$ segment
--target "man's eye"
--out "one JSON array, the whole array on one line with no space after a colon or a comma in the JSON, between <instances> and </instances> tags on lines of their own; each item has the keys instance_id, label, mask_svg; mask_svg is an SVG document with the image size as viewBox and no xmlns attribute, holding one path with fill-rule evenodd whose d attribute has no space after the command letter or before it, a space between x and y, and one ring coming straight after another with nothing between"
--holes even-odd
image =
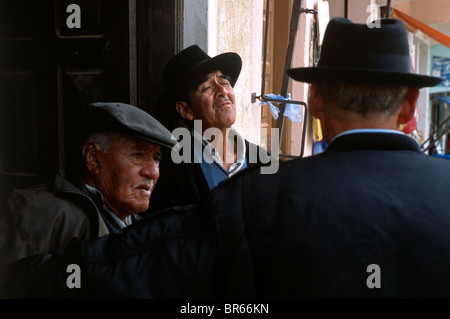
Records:
<instances>
[{"instance_id":1,"label":"man's eye","mask_svg":"<svg viewBox=\"0 0 450 319\"><path fill-rule=\"evenodd\" d=\"M144 153L142 152L138 152L134 153L134 156L137 157L143 157L144 155Z\"/></svg>"},{"instance_id":2,"label":"man's eye","mask_svg":"<svg viewBox=\"0 0 450 319\"><path fill-rule=\"evenodd\" d=\"M207 87L203 87L201 90L201 92L206 92L212 88L209 86Z\"/></svg>"}]
</instances>

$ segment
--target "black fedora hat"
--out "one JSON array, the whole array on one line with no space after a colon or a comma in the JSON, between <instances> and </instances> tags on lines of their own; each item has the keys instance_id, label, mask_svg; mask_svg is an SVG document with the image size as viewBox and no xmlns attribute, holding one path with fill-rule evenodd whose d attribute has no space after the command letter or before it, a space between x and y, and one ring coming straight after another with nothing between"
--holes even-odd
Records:
<instances>
[{"instance_id":1,"label":"black fedora hat","mask_svg":"<svg viewBox=\"0 0 450 319\"><path fill-rule=\"evenodd\" d=\"M239 55L233 52L222 53L212 58L197 45L192 45L181 51L177 54L168 62L164 68L162 77L166 87L176 86L173 88L176 89L184 85L186 81L192 81L192 80L216 70L220 70L224 74L230 77L232 87L236 82L240 73L242 65L242 61Z\"/></svg>"},{"instance_id":2,"label":"black fedora hat","mask_svg":"<svg viewBox=\"0 0 450 319\"><path fill-rule=\"evenodd\" d=\"M287 71L288 75L295 80L308 83L317 82L331 82L335 81L403 85L415 87L422 87L435 86L441 82L443 78L412 73L409 46L405 25L399 19L381 19L379 27L370 28L365 24L356 24L345 18L333 18L328 24L324 37L319 60L316 67L293 68Z\"/></svg>"}]
</instances>

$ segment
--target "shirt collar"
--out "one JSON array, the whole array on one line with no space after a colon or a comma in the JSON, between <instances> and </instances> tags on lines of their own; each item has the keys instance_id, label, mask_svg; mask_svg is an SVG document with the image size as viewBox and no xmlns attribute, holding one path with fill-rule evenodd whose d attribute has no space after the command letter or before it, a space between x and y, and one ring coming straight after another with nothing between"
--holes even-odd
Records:
<instances>
[{"instance_id":1,"label":"shirt collar","mask_svg":"<svg viewBox=\"0 0 450 319\"><path fill-rule=\"evenodd\" d=\"M198 160L202 161L206 155L207 158L206 161L210 163L215 162L223 166L222 163L223 163L219 153L211 143L207 140L197 131L193 130L194 139L201 142L203 146L201 150L194 148L194 152ZM245 159L246 149L245 141L238 131L237 132L234 128L230 128L227 130L228 134L233 134L237 137L239 145L244 145L241 150L238 146L238 151L237 158L236 162L231 165L229 172L232 173L239 171L245 163Z\"/></svg>"},{"instance_id":2,"label":"shirt collar","mask_svg":"<svg viewBox=\"0 0 450 319\"><path fill-rule=\"evenodd\" d=\"M349 130L342 132L337 135L331 140L329 144L330 144L339 137L351 134L362 133L391 133L395 134L406 135L402 132L397 130L387 129L375 129L366 128L362 129L355 129Z\"/></svg>"},{"instance_id":3,"label":"shirt collar","mask_svg":"<svg viewBox=\"0 0 450 319\"><path fill-rule=\"evenodd\" d=\"M421 152L419 143L411 137L403 133L393 130L356 130L339 136L332 140L332 142L326 147L326 151L346 151L369 150L406 150L418 152Z\"/></svg>"}]
</instances>

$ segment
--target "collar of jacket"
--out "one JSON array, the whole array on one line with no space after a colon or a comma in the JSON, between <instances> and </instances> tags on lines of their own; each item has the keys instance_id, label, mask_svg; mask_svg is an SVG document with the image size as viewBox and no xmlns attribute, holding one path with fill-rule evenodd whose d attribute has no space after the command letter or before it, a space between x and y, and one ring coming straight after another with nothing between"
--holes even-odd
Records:
<instances>
[{"instance_id":1,"label":"collar of jacket","mask_svg":"<svg viewBox=\"0 0 450 319\"><path fill-rule=\"evenodd\" d=\"M53 191L56 195L67 198L71 199L75 202L80 206L85 208L85 211L89 219L92 226L91 229L91 235L94 239L106 233L103 225L99 225L101 217L100 212L93 200L89 195L87 188L82 184L78 187L62 177L57 175L54 182L53 187Z\"/></svg>"},{"instance_id":2,"label":"collar of jacket","mask_svg":"<svg viewBox=\"0 0 450 319\"><path fill-rule=\"evenodd\" d=\"M96 207L94 202L93 202L89 192L84 183L84 182L80 176L80 180L72 181L71 179L70 181L58 175L55 178L53 185L53 192L61 196L65 194L68 195L73 194L81 197L86 198Z\"/></svg>"},{"instance_id":3,"label":"collar of jacket","mask_svg":"<svg viewBox=\"0 0 450 319\"><path fill-rule=\"evenodd\" d=\"M401 134L378 132L371 133L365 132L367 133L355 133L343 135L338 137L330 143L326 149L326 151L346 151L369 150L385 150L389 151L400 150L405 150L417 152L421 152L419 144L413 139L407 135Z\"/></svg>"}]
</instances>

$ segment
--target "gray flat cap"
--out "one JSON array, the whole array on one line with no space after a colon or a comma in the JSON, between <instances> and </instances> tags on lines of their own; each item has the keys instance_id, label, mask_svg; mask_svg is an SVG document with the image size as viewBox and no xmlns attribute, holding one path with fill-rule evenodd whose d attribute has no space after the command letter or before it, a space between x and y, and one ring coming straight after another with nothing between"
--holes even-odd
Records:
<instances>
[{"instance_id":1,"label":"gray flat cap","mask_svg":"<svg viewBox=\"0 0 450 319\"><path fill-rule=\"evenodd\" d=\"M168 129L146 112L134 106L128 104L108 102L98 102L87 105L84 115L84 129L86 134L98 132L107 132L111 131L127 133L133 136L147 140L170 148L174 146L177 142Z\"/></svg>"}]
</instances>

